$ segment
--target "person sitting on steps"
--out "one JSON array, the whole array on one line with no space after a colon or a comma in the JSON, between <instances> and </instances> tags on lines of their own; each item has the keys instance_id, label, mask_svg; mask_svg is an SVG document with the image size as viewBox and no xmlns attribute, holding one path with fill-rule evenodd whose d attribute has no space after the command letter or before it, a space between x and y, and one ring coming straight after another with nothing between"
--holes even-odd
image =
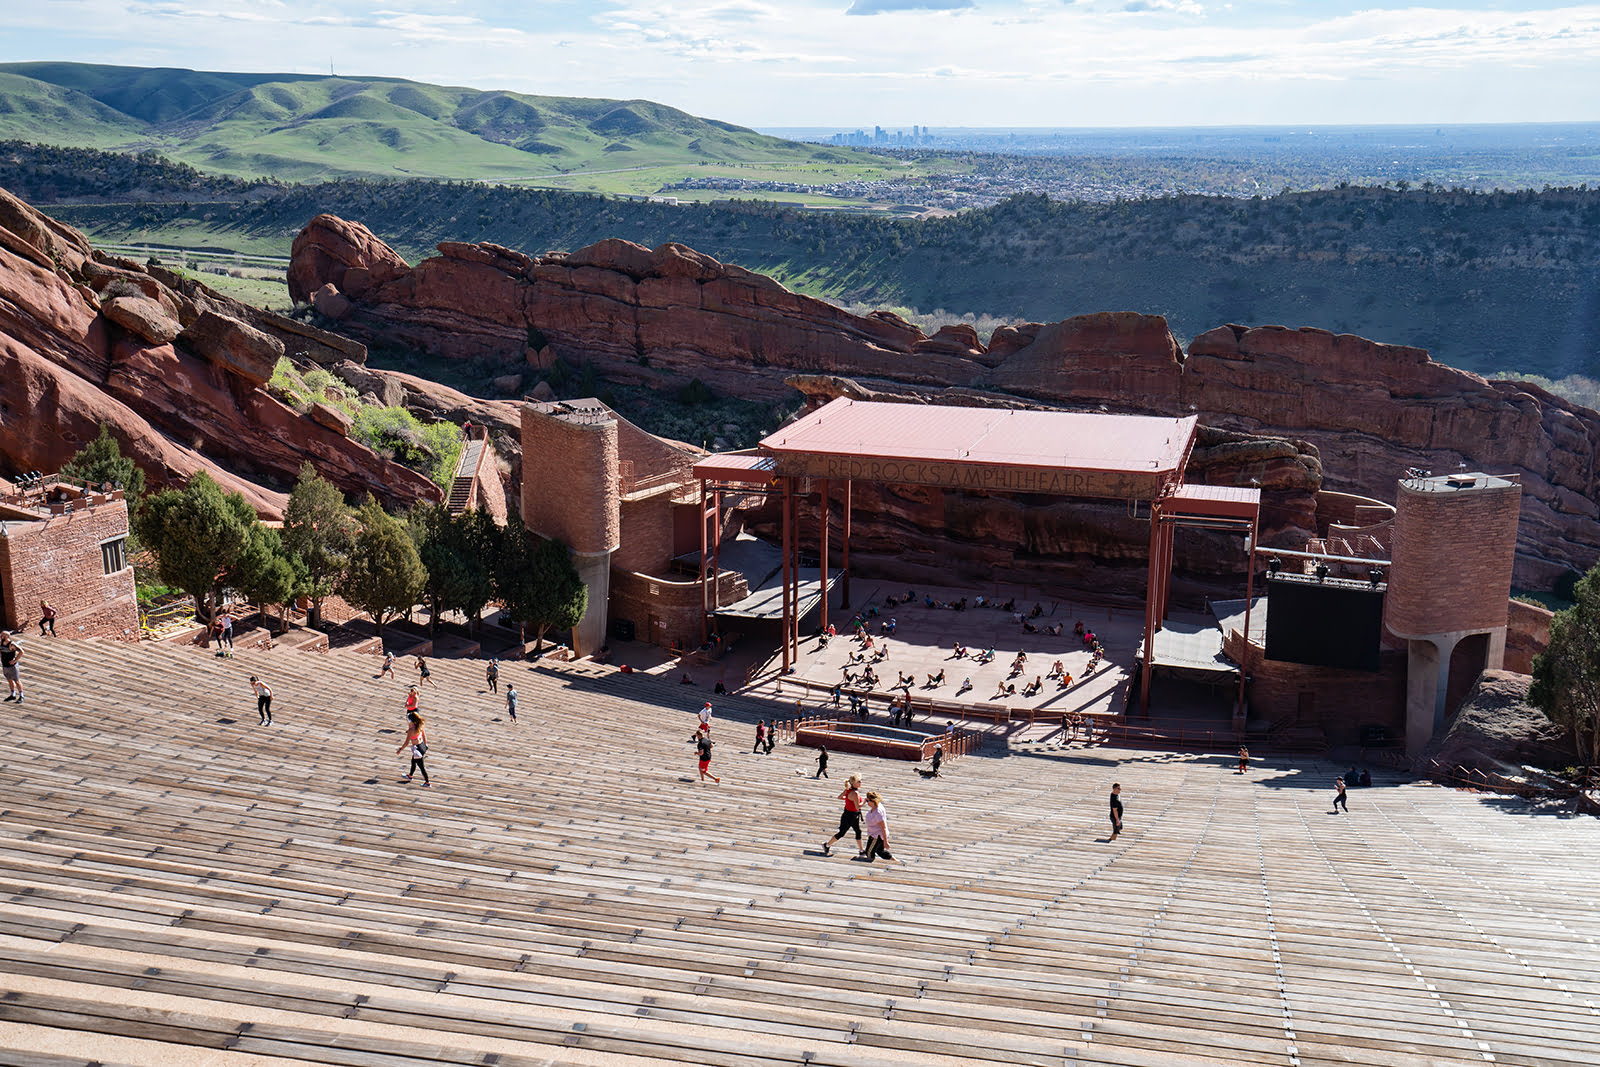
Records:
<instances>
[{"instance_id":1,"label":"person sitting on steps","mask_svg":"<svg viewBox=\"0 0 1600 1067\"><path fill-rule=\"evenodd\" d=\"M926 687L931 688L935 688L945 684L945 672L942 668L937 674L929 674Z\"/></svg>"}]
</instances>

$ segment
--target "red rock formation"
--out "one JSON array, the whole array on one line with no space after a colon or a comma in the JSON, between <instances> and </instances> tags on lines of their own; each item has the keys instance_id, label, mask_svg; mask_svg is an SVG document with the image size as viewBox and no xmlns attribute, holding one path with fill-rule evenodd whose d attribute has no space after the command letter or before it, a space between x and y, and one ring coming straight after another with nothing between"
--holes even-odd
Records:
<instances>
[{"instance_id":1,"label":"red rock formation","mask_svg":"<svg viewBox=\"0 0 1600 1067\"><path fill-rule=\"evenodd\" d=\"M553 253L536 259L498 246L441 242L438 255L408 269L398 255L358 224L324 215L313 219L296 238L290 272L291 294L303 300L330 283L354 303L343 327L455 358L486 357L521 362L541 335L553 354L576 364L588 362L610 380L673 388L696 376L718 391L774 400L788 394L782 380L796 369L848 373L933 385L970 381L983 371L975 335L947 334L931 344L916 327L887 313L860 317L788 290L772 280L671 243L653 251L627 241L606 240L569 254Z\"/></svg>"},{"instance_id":2,"label":"red rock formation","mask_svg":"<svg viewBox=\"0 0 1600 1067\"><path fill-rule=\"evenodd\" d=\"M83 237L0 191L0 460L14 471L56 471L98 433L98 423L107 422L125 451L145 469L151 489L182 481L199 469L209 470L225 488L243 493L260 515L280 517L286 497L268 486L291 484L304 460L312 460L324 475L350 493L371 492L390 504L441 498L443 493L419 474L385 460L313 418L297 414L259 388L283 344L226 311L233 302L196 286L199 301L127 263L94 260ZM124 294L108 300L109 313L103 313L96 289L114 285Z\"/></svg>"},{"instance_id":3,"label":"red rock formation","mask_svg":"<svg viewBox=\"0 0 1600 1067\"><path fill-rule=\"evenodd\" d=\"M1218 454L1215 471L1266 486L1305 477L1320 453L1328 486L1388 500L1407 466L1450 472L1460 465L1521 477L1525 493L1516 582L1546 588L1565 569L1589 569L1600 555L1600 510L1595 503L1600 417L1528 385L1486 380L1430 361L1425 352L1322 331L1225 326L1201 335L1184 355L1161 318L1124 312L1081 316L1052 324L1025 323L996 329L986 350L963 328L947 328L931 338L891 314L854 316L676 244L654 250L612 239L572 253L533 258L492 245L440 244L441 255L412 268L358 224L320 215L296 239L291 281L301 299L330 282L352 300L349 328L452 356L493 356L511 361L539 355L541 335L552 353L575 363L589 361L611 381L673 388L696 376L718 391L758 399L781 398L789 374L850 376L864 390L991 390L1060 405L1157 414L1198 413L1207 425L1310 443L1284 455L1245 450ZM1306 516L1291 506L1279 523L1286 532L1298 528Z\"/></svg>"}]
</instances>

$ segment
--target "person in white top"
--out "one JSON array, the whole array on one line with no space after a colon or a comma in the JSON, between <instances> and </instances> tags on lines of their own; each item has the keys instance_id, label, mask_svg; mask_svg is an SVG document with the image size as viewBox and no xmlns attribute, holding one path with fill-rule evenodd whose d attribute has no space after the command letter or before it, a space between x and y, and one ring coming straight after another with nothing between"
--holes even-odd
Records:
<instances>
[{"instance_id":1,"label":"person in white top","mask_svg":"<svg viewBox=\"0 0 1600 1067\"><path fill-rule=\"evenodd\" d=\"M709 735L710 731L710 723L712 711L712 705L708 700L699 711L700 730Z\"/></svg>"},{"instance_id":2,"label":"person in white top","mask_svg":"<svg viewBox=\"0 0 1600 1067\"><path fill-rule=\"evenodd\" d=\"M258 714L260 718L259 725L272 725L271 705L272 693L270 686L255 675L251 675L249 681L258 698Z\"/></svg>"},{"instance_id":3,"label":"person in white top","mask_svg":"<svg viewBox=\"0 0 1600 1067\"><path fill-rule=\"evenodd\" d=\"M870 864L878 855L890 862L896 861L887 847L887 813L880 796L876 791L868 791L865 798L866 809L863 813L863 825L868 837L867 845L862 857Z\"/></svg>"}]
</instances>

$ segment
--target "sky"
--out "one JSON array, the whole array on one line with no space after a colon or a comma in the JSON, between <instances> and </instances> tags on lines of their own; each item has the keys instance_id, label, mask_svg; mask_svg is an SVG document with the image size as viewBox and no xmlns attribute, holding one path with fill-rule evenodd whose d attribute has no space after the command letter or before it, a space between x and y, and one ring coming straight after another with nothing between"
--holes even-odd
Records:
<instances>
[{"instance_id":1,"label":"sky","mask_svg":"<svg viewBox=\"0 0 1600 1067\"><path fill-rule=\"evenodd\" d=\"M393 0L378 4L331 0L3 0L0 4L0 59L73 61L231 71L363 74L536 94L652 99L700 115L751 126L1161 126L1600 121L1600 4L1553 5L1532 0L1459 0L1430 7L1376 0L1361 4L1316 0L703 0Z\"/></svg>"}]
</instances>

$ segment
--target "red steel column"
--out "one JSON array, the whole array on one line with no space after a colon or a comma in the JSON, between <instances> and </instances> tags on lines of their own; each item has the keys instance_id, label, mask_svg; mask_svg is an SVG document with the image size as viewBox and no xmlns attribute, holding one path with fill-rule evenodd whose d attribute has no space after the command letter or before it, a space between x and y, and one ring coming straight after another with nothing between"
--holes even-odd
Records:
<instances>
[{"instance_id":1,"label":"red steel column","mask_svg":"<svg viewBox=\"0 0 1600 1067\"><path fill-rule=\"evenodd\" d=\"M1159 576L1161 525L1160 518L1161 510L1159 502L1151 501L1150 512L1151 526L1145 611L1144 648L1140 685L1140 710L1142 714L1148 715L1149 699L1155 630L1156 604L1159 597Z\"/></svg>"},{"instance_id":2,"label":"red steel column","mask_svg":"<svg viewBox=\"0 0 1600 1067\"><path fill-rule=\"evenodd\" d=\"M1247 579L1244 642L1239 669L1239 682L1238 697L1235 713L1235 721L1241 728L1248 717L1245 709L1247 664L1250 646L1249 638L1251 611L1253 596L1253 581L1259 520L1259 508L1252 517L1251 528L1246 544Z\"/></svg>"},{"instance_id":3,"label":"red steel column","mask_svg":"<svg viewBox=\"0 0 1600 1067\"><path fill-rule=\"evenodd\" d=\"M708 524L707 494L706 481L703 477L700 481L699 518L700 544L699 580L702 606L701 625L701 637L703 645L708 639L709 598L707 584Z\"/></svg>"},{"instance_id":4,"label":"red steel column","mask_svg":"<svg viewBox=\"0 0 1600 1067\"><path fill-rule=\"evenodd\" d=\"M852 490L853 482L846 479L844 490L842 524L842 568L841 593L841 610L848 610L850 606L850 572L849 549L851 530Z\"/></svg>"},{"instance_id":5,"label":"red steel column","mask_svg":"<svg viewBox=\"0 0 1600 1067\"><path fill-rule=\"evenodd\" d=\"M791 670L789 630L791 608L790 599L790 554L792 534L791 525L791 479L784 477L781 504L782 595L781 601L782 656L781 667L785 675Z\"/></svg>"},{"instance_id":6,"label":"red steel column","mask_svg":"<svg viewBox=\"0 0 1600 1067\"><path fill-rule=\"evenodd\" d=\"M831 515L830 484L826 478L820 481L821 490L820 551L820 574L821 604L820 627L825 632L829 622L829 542Z\"/></svg>"}]
</instances>

